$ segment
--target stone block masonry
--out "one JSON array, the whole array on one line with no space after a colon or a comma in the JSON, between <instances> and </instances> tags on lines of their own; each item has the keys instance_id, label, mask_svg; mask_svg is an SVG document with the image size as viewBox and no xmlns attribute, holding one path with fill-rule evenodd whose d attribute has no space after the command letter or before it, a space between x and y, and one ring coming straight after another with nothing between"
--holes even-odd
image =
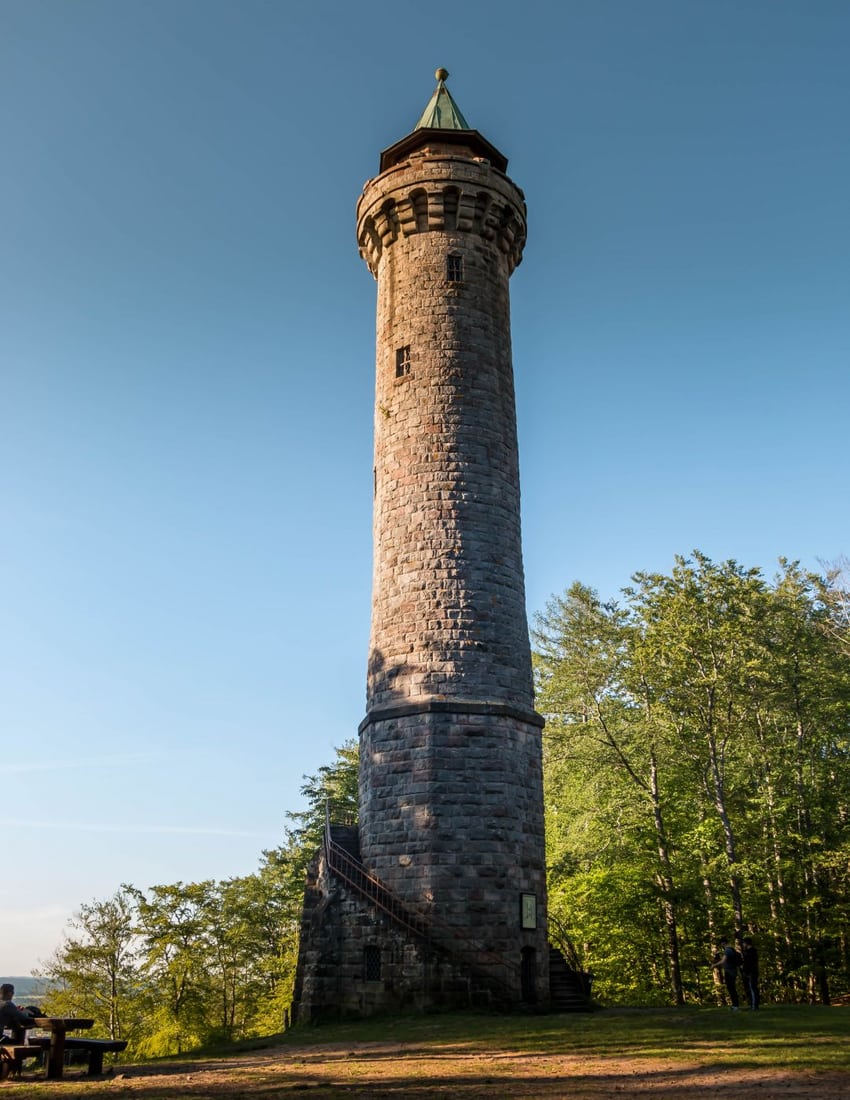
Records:
<instances>
[{"instance_id":1,"label":"stone block masonry","mask_svg":"<svg viewBox=\"0 0 850 1100\"><path fill-rule=\"evenodd\" d=\"M544 822L541 797L540 726L505 714L455 713L450 710L414 714L372 722L365 732L361 773L360 843L364 864L399 897L452 937L467 957L483 966L496 957L506 961L499 969L499 981L512 985L517 1003L520 999L520 961L523 948L533 950L537 991L547 989L547 957L543 907L545 898ZM531 893L539 900L540 924L534 929L520 928L520 894Z\"/></svg>"},{"instance_id":2,"label":"stone block masonry","mask_svg":"<svg viewBox=\"0 0 850 1100\"><path fill-rule=\"evenodd\" d=\"M508 282L522 255L526 233L525 198L505 173L506 159L465 121L448 94L441 69L438 87L424 117L429 120L382 154L380 175L366 183L356 211L359 250L377 281L372 611L365 716L360 725L359 862L346 864L331 844L314 867L308 885L297 981L300 1018L460 1004L546 1005L549 994L540 716L535 714L521 547L519 475Z\"/></svg>"},{"instance_id":3,"label":"stone block masonry","mask_svg":"<svg viewBox=\"0 0 850 1100\"><path fill-rule=\"evenodd\" d=\"M525 236L525 207L520 191L503 175L452 147L451 155L431 142L426 151L367 184L358 208L358 234L363 254L378 279L376 390L373 609L367 696L368 711L411 700L465 698L500 700L532 710L532 689L520 536L519 479L507 280L520 258ZM397 372L398 349L409 349L409 370ZM458 259L461 278L449 279L449 257Z\"/></svg>"}]
</instances>

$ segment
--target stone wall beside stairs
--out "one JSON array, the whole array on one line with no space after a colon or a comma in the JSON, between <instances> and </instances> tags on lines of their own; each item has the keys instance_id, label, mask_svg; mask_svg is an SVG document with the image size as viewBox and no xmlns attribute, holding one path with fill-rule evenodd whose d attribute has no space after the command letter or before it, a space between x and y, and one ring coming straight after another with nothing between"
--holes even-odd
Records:
<instances>
[{"instance_id":1,"label":"stone wall beside stairs","mask_svg":"<svg viewBox=\"0 0 850 1100\"><path fill-rule=\"evenodd\" d=\"M374 904L336 877L329 869L324 851L318 852L308 869L292 1015L294 1023L314 1023L333 1018L357 1018L380 1013L404 1012L476 1007L501 1007L499 993L464 967L463 958L452 958L449 952L400 926ZM377 958L380 972L374 972Z\"/></svg>"}]
</instances>

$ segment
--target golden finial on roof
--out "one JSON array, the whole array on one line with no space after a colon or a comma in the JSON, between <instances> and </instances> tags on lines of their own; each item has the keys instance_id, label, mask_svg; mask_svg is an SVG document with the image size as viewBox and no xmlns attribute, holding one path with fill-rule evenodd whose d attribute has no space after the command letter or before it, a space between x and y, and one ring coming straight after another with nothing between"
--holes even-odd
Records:
<instances>
[{"instance_id":1,"label":"golden finial on roof","mask_svg":"<svg viewBox=\"0 0 850 1100\"><path fill-rule=\"evenodd\" d=\"M438 81L443 82L448 78L449 72L444 68L438 68L435 73L435 76Z\"/></svg>"}]
</instances>

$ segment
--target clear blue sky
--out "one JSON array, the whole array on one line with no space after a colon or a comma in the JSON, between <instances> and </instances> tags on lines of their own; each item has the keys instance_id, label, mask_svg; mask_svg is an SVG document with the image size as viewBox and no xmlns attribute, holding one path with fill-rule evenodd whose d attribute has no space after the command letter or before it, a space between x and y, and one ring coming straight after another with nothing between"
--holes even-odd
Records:
<instances>
[{"instance_id":1,"label":"clear blue sky","mask_svg":"<svg viewBox=\"0 0 850 1100\"><path fill-rule=\"evenodd\" d=\"M580 0L446 4L246 0L5 0L0 7L0 76L4 164L0 179L0 501L0 709L3 783L0 975L25 973L55 949L73 908L130 882L139 886L249 873L282 838L286 811L298 808L301 777L329 761L363 718L371 574L371 458L375 286L354 245L354 203L384 148L411 130L432 92L438 65L467 119L504 152L529 204L529 244L512 286L529 612L578 578L613 597L636 569L669 570L675 554L698 549L772 571L780 554L812 566L850 551L847 502L850 317L850 5L844 0Z\"/></svg>"}]
</instances>

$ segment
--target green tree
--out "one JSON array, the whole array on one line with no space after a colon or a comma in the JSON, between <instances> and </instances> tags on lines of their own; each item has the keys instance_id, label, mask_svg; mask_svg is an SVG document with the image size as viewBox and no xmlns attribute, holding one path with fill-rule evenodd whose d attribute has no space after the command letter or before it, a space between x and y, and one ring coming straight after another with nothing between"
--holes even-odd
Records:
<instances>
[{"instance_id":1,"label":"green tree","mask_svg":"<svg viewBox=\"0 0 850 1100\"><path fill-rule=\"evenodd\" d=\"M138 927L143 945L142 970L152 1003L148 1032L144 1041L144 1052L153 1055L184 1052L202 1044L210 1032L206 1002L210 995L210 982L207 967L209 956L206 939L214 883L209 880L200 883L161 885L152 887L146 892L133 888L138 914Z\"/></svg>"},{"instance_id":2,"label":"green tree","mask_svg":"<svg viewBox=\"0 0 850 1100\"><path fill-rule=\"evenodd\" d=\"M301 852L305 866L321 843L326 820L326 809L334 822L357 822L358 805L359 747L356 739L350 739L335 751L335 758L332 763L321 767L315 776L304 776L304 782L300 790L307 803L303 810L288 813L287 817L291 824L287 830L287 840L290 845Z\"/></svg>"},{"instance_id":3,"label":"green tree","mask_svg":"<svg viewBox=\"0 0 850 1100\"><path fill-rule=\"evenodd\" d=\"M655 949L644 930L627 932L631 922L648 914L646 882L650 874L656 889L655 939L665 934L668 979L673 998L706 996L706 957L721 933L748 931L758 936L773 997L828 997L827 975L847 986L847 861L850 802L848 748L850 677L844 609L834 577L819 578L784 560L773 582L733 561L718 564L696 551L691 559L677 558L671 575L636 573L622 606L604 603L579 584L548 606L535 634L538 704L547 717L544 749L552 910L572 916L574 938L589 943L594 965L620 996L646 997L645 981L620 937L627 934L643 955ZM682 980L677 984L676 943Z\"/></svg>"},{"instance_id":4,"label":"green tree","mask_svg":"<svg viewBox=\"0 0 850 1100\"><path fill-rule=\"evenodd\" d=\"M356 742L350 741L337 750L335 761L303 780L304 809L287 815L289 824L281 847L264 853L257 873L225 880L159 885L143 890L127 884L111 899L82 906L64 942L42 973L51 983L46 1005L57 1014L92 1016L112 1037L129 1039L129 1054L164 1055L248 1036L276 1032L285 1026L295 975L306 868L321 841L328 804L335 821L357 818L358 755Z\"/></svg>"},{"instance_id":5,"label":"green tree","mask_svg":"<svg viewBox=\"0 0 850 1100\"><path fill-rule=\"evenodd\" d=\"M701 778L701 795L715 814L722 841L734 933L741 935L745 926L734 802L740 785L739 758L748 705L747 683L750 671L764 657L758 624L764 613L765 586L757 569L745 570L732 561L716 566L705 556L695 552L693 561L677 557L671 576L637 573L634 588L628 588L638 640L636 649L648 691L667 715L679 752L691 761Z\"/></svg>"},{"instance_id":6,"label":"green tree","mask_svg":"<svg viewBox=\"0 0 850 1100\"><path fill-rule=\"evenodd\" d=\"M267 1011L274 1013L287 1009L292 999L298 952L298 941L308 865L320 847L328 813L333 822L357 822L358 804L359 747L356 740L350 739L337 749L333 763L321 767L315 775L305 777L300 793L307 800L304 809L287 813L288 825L284 844L278 848L264 852L264 862L261 873L267 888L273 885L277 900L277 917L282 934L276 959L277 970L270 988Z\"/></svg>"},{"instance_id":7,"label":"green tree","mask_svg":"<svg viewBox=\"0 0 850 1100\"><path fill-rule=\"evenodd\" d=\"M109 899L83 904L71 922L71 929L39 975L50 980L49 993L43 1006L51 1014L94 1018L98 1029L107 1033L110 1038L132 1040L137 1036L142 1015L139 1003L139 944L136 931L134 899L130 891L123 887Z\"/></svg>"},{"instance_id":8,"label":"green tree","mask_svg":"<svg viewBox=\"0 0 850 1100\"><path fill-rule=\"evenodd\" d=\"M544 614L537 616L534 634L537 702L547 719L544 749L547 766L548 833L556 840L561 835L553 818L574 815L590 783L596 791L594 805L598 814L605 814L607 841L616 838L617 864L621 874L626 849L639 883L643 883L644 904L660 907L664 918L666 973L660 977L653 961L659 956L655 943L649 941L632 964L636 975L639 971L653 983L668 984L675 1004L684 1003L679 947L676 888L668 832L662 774L669 755L665 752L663 722L656 714L647 684L632 660L634 631L625 612L612 603L603 604L594 591L575 583L564 597L550 601ZM605 777L604 793L593 780L600 771ZM569 807L564 806L565 783L573 793ZM588 886L600 877L588 868ZM553 777L560 790L552 790Z\"/></svg>"}]
</instances>

